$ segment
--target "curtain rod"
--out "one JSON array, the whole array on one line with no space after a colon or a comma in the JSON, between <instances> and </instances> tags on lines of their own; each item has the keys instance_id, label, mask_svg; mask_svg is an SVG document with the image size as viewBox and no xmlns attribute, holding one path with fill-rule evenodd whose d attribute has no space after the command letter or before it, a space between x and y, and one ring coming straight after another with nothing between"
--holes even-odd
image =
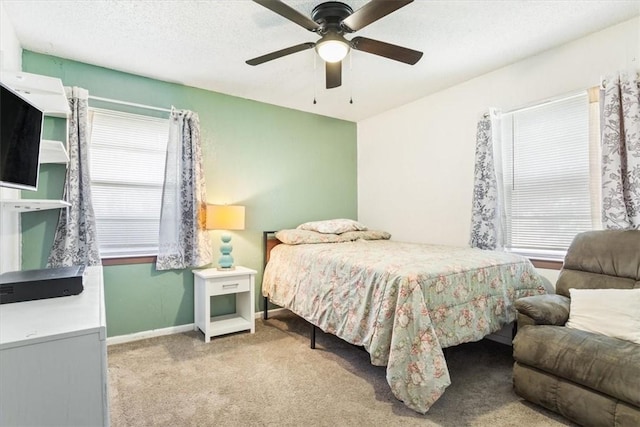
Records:
<instances>
[{"instance_id":1,"label":"curtain rod","mask_svg":"<svg viewBox=\"0 0 640 427\"><path fill-rule=\"evenodd\" d=\"M577 97L586 95L588 90L581 90L579 91L551 98L543 101L539 101L531 103L525 105L501 112L501 114L508 114L537 108L546 105L565 100Z\"/></svg>"},{"instance_id":2,"label":"curtain rod","mask_svg":"<svg viewBox=\"0 0 640 427\"><path fill-rule=\"evenodd\" d=\"M164 108L141 104L129 102L106 98L89 95L89 99L99 101L129 106L158 111L166 112L171 113L172 110Z\"/></svg>"}]
</instances>

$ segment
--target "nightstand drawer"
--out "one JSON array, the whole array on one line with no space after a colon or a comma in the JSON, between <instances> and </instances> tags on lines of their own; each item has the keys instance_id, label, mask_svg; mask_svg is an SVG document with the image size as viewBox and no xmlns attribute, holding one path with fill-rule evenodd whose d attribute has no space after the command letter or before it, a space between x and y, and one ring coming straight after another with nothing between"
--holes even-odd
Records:
<instances>
[{"instance_id":1,"label":"nightstand drawer","mask_svg":"<svg viewBox=\"0 0 640 427\"><path fill-rule=\"evenodd\" d=\"M208 294L212 296L215 295L219 295L242 292L246 292L250 290L250 276L241 276L239 277L231 277L223 279L209 280L207 282Z\"/></svg>"}]
</instances>

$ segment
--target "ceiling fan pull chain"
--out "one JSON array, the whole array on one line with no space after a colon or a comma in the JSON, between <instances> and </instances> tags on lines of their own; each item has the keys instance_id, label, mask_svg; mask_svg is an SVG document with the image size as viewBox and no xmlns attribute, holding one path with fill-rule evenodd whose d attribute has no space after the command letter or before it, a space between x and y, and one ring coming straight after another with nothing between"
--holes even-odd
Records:
<instances>
[{"instance_id":1,"label":"ceiling fan pull chain","mask_svg":"<svg viewBox=\"0 0 640 427\"><path fill-rule=\"evenodd\" d=\"M350 51L349 54L349 76L350 96L349 104L353 104L353 88L354 84L353 73L353 58L352 51Z\"/></svg>"},{"instance_id":2,"label":"ceiling fan pull chain","mask_svg":"<svg viewBox=\"0 0 640 427\"><path fill-rule=\"evenodd\" d=\"M315 54L312 55L313 59L313 104L316 105L317 103L316 99L317 89L317 79L318 81L317 75L318 77L317 70L317 58Z\"/></svg>"}]
</instances>

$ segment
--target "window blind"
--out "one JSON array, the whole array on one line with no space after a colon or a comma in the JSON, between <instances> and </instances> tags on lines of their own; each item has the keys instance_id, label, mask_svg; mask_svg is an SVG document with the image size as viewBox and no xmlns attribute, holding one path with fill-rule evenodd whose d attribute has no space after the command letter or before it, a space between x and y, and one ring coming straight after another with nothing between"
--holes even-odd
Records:
<instances>
[{"instance_id":1,"label":"window blind","mask_svg":"<svg viewBox=\"0 0 640 427\"><path fill-rule=\"evenodd\" d=\"M592 207L590 191L589 138L589 108L587 92L504 115L502 119L502 153L506 223L505 244L507 248L526 255L547 258L562 258L575 235L580 232L592 229Z\"/></svg>"},{"instance_id":2,"label":"window blind","mask_svg":"<svg viewBox=\"0 0 640 427\"><path fill-rule=\"evenodd\" d=\"M97 109L92 109L90 159L91 185L99 245L101 257L106 258L133 256L157 255L160 212L169 126L169 120L133 114Z\"/></svg>"}]
</instances>

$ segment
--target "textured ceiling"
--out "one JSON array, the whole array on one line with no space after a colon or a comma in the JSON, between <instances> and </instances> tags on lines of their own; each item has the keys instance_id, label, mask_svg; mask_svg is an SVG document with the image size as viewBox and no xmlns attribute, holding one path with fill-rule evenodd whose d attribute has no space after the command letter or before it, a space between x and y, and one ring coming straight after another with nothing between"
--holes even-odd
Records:
<instances>
[{"instance_id":1,"label":"textured ceiling","mask_svg":"<svg viewBox=\"0 0 640 427\"><path fill-rule=\"evenodd\" d=\"M23 48L123 71L347 120L358 121L519 60L634 17L640 15L640 0L620 1L581 0L561 1L512 0L436 1L418 0L354 34L424 51L424 56L418 64L411 66L357 51L345 63L342 88L324 89L324 66L319 59L314 70L315 50L309 50L253 67L244 64L247 59L304 42L318 40L316 35L249 0L1 0ZM320 1L284 0L287 4L307 15ZM347 1L355 11L368 1Z\"/></svg>"}]
</instances>

